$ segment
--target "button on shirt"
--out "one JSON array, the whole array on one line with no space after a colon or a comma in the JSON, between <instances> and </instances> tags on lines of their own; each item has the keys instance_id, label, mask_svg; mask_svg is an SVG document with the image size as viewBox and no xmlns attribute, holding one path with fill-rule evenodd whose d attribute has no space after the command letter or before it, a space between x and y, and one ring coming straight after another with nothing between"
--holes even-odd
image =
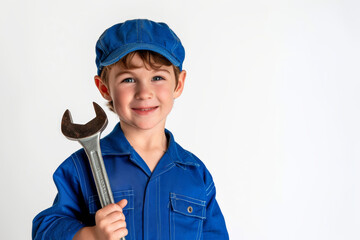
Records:
<instances>
[{"instance_id":1,"label":"button on shirt","mask_svg":"<svg viewBox=\"0 0 360 240\"><path fill-rule=\"evenodd\" d=\"M127 240L184 239L188 240L203 239L229 239L224 219L215 197L215 186L210 174L202 162L193 154L185 150L175 142L172 134L167 130L164 130L169 142L168 148L152 173L144 161L131 146L125 137L118 123L112 132L100 141L102 154L112 190L115 202L125 199L129 202L123 210L126 218L128 233ZM95 212L101 208L91 170L85 152L81 149L73 154L61 164L55 172L53 177L58 193L52 206L38 214L33 221L33 239L72 239L76 232L82 227L95 225Z\"/></svg>"}]
</instances>

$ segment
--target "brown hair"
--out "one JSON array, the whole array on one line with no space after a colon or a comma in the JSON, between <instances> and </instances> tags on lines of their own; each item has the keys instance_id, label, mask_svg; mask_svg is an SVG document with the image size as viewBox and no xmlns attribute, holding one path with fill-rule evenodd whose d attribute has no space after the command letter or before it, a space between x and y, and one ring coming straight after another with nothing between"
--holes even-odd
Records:
<instances>
[{"instance_id":1,"label":"brown hair","mask_svg":"<svg viewBox=\"0 0 360 240\"><path fill-rule=\"evenodd\" d=\"M144 50L140 50L129 53L125 56L115 63L112 64L104 67L100 75L100 77L104 84L108 87L109 87L109 73L112 68L116 65L119 65L121 68L126 69L132 69L137 67L131 63L132 58L137 54L141 59L145 65L145 66L149 66L152 69L158 69L162 66L173 66L173 68L175 76L176 85L174 85L177 86L180 72L180 69L172 64L169 60L160 54L157 53L152 51ZM115 112L113 106L113 102L112 100L108 102L108 106L111 111Z\"/></svg>"}]
</instances>

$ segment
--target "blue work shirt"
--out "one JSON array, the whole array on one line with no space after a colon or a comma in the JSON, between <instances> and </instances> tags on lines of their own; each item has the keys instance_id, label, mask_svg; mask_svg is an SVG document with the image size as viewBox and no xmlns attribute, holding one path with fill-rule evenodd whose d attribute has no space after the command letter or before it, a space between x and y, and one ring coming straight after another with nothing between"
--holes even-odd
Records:
<instances>
[{"instance_id":1,"label":"blue work shirt","mask_svg":"<svg viewBox=\"0 0 360 240\"><path fill-rule=\"evenodd\" d=\"M129 202L123 210L126 218L128 233L127 240L144 240L173 239L192 240L203 239L207 240L214 239L218 240L229 239L224 219L215 197L215 185L209 172L201 161L193 154L185 150L175 142L172 134L167 130L164 130L169 142L167 151L160 160L153 172L126 139L118 123L112 132L100 141L102 154L112 190L115 202L125 198ZM32 235L33 239L72 239L76 232L82 227L95 225L95 212L101 208L95 185L88 160L85 151L81 149L73 154L60 165L53 176L58 192L52 206L38 214L34 219Z\"/></svg>"}]
</instances>

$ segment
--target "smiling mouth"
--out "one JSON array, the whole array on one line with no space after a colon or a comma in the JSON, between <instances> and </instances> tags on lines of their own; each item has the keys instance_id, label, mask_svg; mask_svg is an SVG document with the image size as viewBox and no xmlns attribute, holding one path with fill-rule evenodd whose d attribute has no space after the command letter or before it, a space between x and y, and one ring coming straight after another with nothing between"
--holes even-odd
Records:
<instances>
[{"instance_id":1,"label":"smiling mouth","mask_svg":"<svg viewBox=\"0 0 360 240\"><path fill-rule=\"evenodd\" d=\"M153 110L159 107L157 107L156 105L156 107L144 108L133 108L133 110L138 111L145 112Z\"/></svg>"}]
</instances>

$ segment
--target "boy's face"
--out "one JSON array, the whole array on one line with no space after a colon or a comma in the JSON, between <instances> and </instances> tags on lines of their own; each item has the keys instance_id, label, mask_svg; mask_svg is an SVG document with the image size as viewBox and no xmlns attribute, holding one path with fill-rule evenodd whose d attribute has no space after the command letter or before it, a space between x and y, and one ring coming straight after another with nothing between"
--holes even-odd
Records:
<instances>
[{"instance_id":1,"label":"boy's face","mask_svg":"<svg viewBox=\"0 0 360 240\"><path fill-rule=\"evenodd\" d=\"M129 69L122 69L118 64L111 68L109 75L108 87L106 87L98 76L95 77L95 82L104 98L113 101L114 110L118 115L121 121L123 129L127 127L146 130L156 128L163 129L165 126L166 119L172 108L174 100L182 94L186 74L185 70L180 73L177 86L174 71L172 66L162 66L158 69L152 69L146 65L136 53L131 60L131 64L137 68Z\"/></svg>"}]
</instances>

